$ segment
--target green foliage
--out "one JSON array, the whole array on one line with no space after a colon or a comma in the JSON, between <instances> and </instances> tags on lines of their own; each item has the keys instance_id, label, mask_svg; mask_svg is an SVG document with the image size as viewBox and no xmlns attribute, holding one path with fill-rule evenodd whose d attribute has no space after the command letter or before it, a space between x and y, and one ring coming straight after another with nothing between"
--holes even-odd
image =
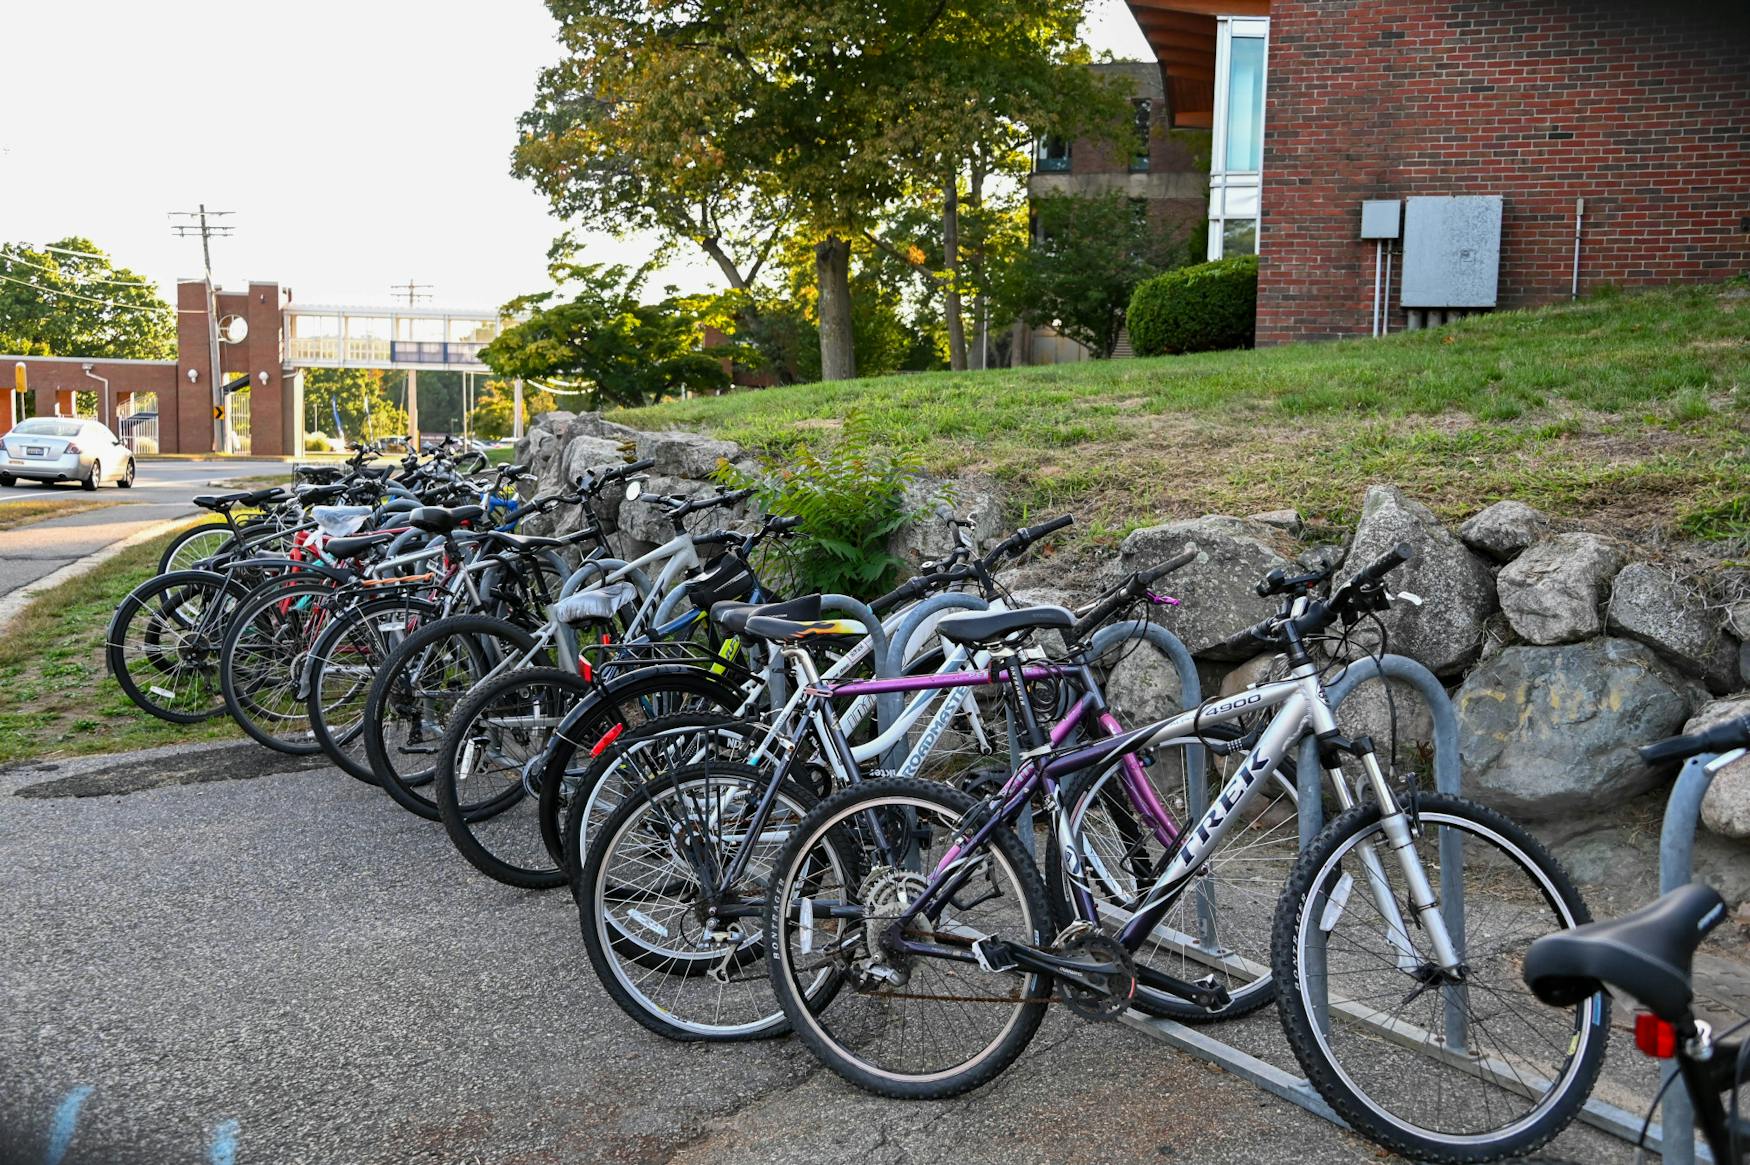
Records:
<instances>
[{"instance_id":1,"label":"green foliage","mask_svg":"<svg viewBox=\"0 0 1750 1165\"><path fill-rule=\"evenodd\" d=\"M327 434L321 431L310 431L305 433L304 448L307 453L317 453L334 451L334 443Z\"/></svg>"},{"instance_id":2,"label":"green foliage","mask_svg":"<svg viewBox=\"0 0 1750 1165\"><path fill-rule=\"evenodd\" d=\"M1137 287L1129 305L1128 324L1132 349L1139 355L1159 355L1250 347L1254 338L1259 260L1253 255L1195 265L1149 279Z\"/></svg>"},{"instance_id":3,"label":"green foliage","mask_svg":"<svg viewBox=\"0 0 1750 1165\"><path fill-rule=\"evenodd\" d=\"M867 599L888 591L903 561L888 550L889 537L917 514L905 504L907 487L922 480L922 461L914 455L883 450L854 435L822 452L802 443L783 456L763 459L758 471L750 474L725 465L718 476L733 488L755 487L765 512L800 518L800 528L785 549L799 593L840 593Z\"/></svg>"},{"instance_id":4,"label":"green foliage","mask_svg":"<svg viewBox=\"0 0 1750 1165\"><path fill-rule=\"evenodd\" d=\"M116 266L89 239L69 237L52 244L63 251L36 250L22 244L0 244L0 351L6 354L76 356L116 359L169 359L175 356L176 315L147 279L128 269Z\"/></svg>"},{"instance_id":5,"label":"green foliage","mask_svg":"<svg viewBox=\"0 0 1750 1165\"><path fill-rule=\"evenodd\" d=\"M733 351L700 351L702 323L697 302L672 295L654 305L639 302L641 278L623 267L573 263L560 257L549 268L558 289L521 297L504 306L506 316L528 316L505 330L479 354L497 377L553 382L557 386L583 390L589 407L644 405L671 395L718 392L729 386L729 376L721 361ZM570 299L559 298L569 289Z\"/></svg>"},{"instance_id":6,"label":"green foliage","mask_svg":"<svg viewBox=\"0 0 1750 1165\"><path fill-rule=\"evenodd\" d=\"M1003 298L1016 316L1035 326L1050 324L1063 334L1083 344L1098 358L1110 357L1118 342L1133 291L1143 279L1189 262L1193 236L1183 229L1151 220L1144 205L1116 193L1098 197L1050 196L1035 201L1039 240L1014 268Z\"/></svg>"},{"instance_id":7,"label":"green foliage","mask_svg":"<svg viewBox=\"0 0 1750 1165\"><path fill-rule=\"evenodd\" d=\"M334 415L337 408L346 443L406 435L408 426L406 412L386 385L384 371L371 369L313 369L306 370L304 377L305 418L307 429L326 433L334 423Z\"/></svg>"}]
</instances>

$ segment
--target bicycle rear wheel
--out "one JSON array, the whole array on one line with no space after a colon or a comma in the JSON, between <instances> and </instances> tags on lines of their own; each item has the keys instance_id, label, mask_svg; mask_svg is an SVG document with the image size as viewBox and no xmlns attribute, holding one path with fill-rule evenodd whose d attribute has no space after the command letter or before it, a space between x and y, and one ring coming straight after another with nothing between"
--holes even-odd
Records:
<instances>
[{"instance_id":1,"label":"bicycle rear wheel","mask_svg":"<svg viewBox=\"0 0 1750 1165\"><path fill-rule=\"evenodd\" d=\"M293 755L309 755L322 751L312 733L307 712L304 686L312 646L333 615L329 602L338 594L336 584L328 578L293 575L258 586L239 606L227 629L219 659L219 677L227 711L247 734L270 749Z\"/></svg>"},{"instance_id":2,"label":"bicycle rear wheel","mask_svg":"<svg viewBox=\"0 0 1750 1165\"><path fill-rule=\"evenodd\" d=\"M451 620L428 621L439 612L434 605L406 594L370 599L336 616L314 642L307 667L306 710L313 736L321 749L346 773L369 784L379 784L366 756L363 733L369 694L378 672L400 644L416 634L429 636L431 628L451 625ZM532 637L510 629L519 644L533 645Z\"/></svg>"},{"instance_id":3,"label":"bicycle rear wheel","mask_svg":"<svg viewBox=\"0 0 1750 1165\"><path fill-rule=\"evenodd\" d=\"M1590 921L1585 905L1561 866L1534 838L1504 816L1458 797L1423 795L1411 846L1441 898L1460 963L1459 977L1441 976L1426 931L1415 922L1403 869L1388 840L1377 803L1358 804L1331 823L1300 859L1275 914L1275 970L1281 1019L1294 1053L1318 1092L1358 1131L1388 1148L1421 1161L1482 1162L1530 1152L1560 1133L1582 1106L1601 1068L1608 1029L1608 1000L1602 993L1568 1010L1542 1005L1519 974L1528 944L1546 933Z\"/></svg>"},{"instance_id":4,"label":"bicycle rear wheel","mask_svg":"<svg viewBox=\"0 0 1750 1165\"><path fill-rule=\"evenodd\" d=\"M991 936L1042 947L1051 941L1050 914L1042 882L1016 836L1006 828L996 830L987 848L958 859L968 863L969 879L934 919L921 912L909 923L905 938L960 948L965 960L895 953L882 940L923 887L927 872L940 868L960 839L960 823L980 802L951 787L906 777L856 784L829 797L799 825L777 862L767 902L766 939L772 988L797 1034L821 1061L852 1083L883 1096L923 1099L951 1097L990 1081L1019 1056L1043 1020L1052 981L1034 973L985 971L971 956L972 943ZM866 840L869 822L907 822L913 860L902 864L876 863L852 885L829 855ZM829 970L845 984L824 1007L813 1003L801 988Z\"/></svg>"},{"instance_id":5,"label":"bicycle rear wheel","mask_svg":"<svg viewBox=\"0 0 1750 1165\"><path fill-rule=\"evenodd\" d=\"M459 705L438 748L431 794L449 837L462 856L482 872L502 883L529 889L552 889L565 883L566 875L543 844L538 818L540 783L547 771L545 751L566 712L591 686L575 673L553 668L527 668L505 673L477 686Z\"/></svg>"},{"instance_id":6,"label":"bicycle rear wheel","mask_svg":"<svg viewBox=\"0 0 1750 1165\"><path fill-rule=\"evenodd\" d=\"M390 653L377 673L366 699L362 734L367 766L389 797L413 814L435 821L441 816L431 790L442 742L457 709L477 684L499 669L507 668L535 643L531 635L512 624L489 616L467 615L438 620L412 634Z\"/></svg>"}]
</instances>

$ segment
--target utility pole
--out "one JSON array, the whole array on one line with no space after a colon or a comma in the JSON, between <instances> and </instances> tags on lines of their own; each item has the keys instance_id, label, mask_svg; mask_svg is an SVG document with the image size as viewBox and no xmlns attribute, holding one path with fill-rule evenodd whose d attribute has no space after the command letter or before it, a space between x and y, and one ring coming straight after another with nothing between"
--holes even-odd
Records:
<instances>
[{"instance_id":1,"label":"utility pole","mask_svg":"<svg viewBox=\"0 0 1750 1165\"><path fill-rule=\"evenodd\" d=\"M435 286L428 283L418 283L410 279L407 283L391 285L390 290L391 296L398 299L404 299L409 306L421 301L430 301L432 297L431 290Z\"/></svg>"},{"instance_id":2,"label":"utility pole","mask_svg":"<svg viewBox=\"0 0 1750 1165\"><path fill-rule=\"evenodd\" d=\"M191 221L171 224L175 237L199 237L202 245L203 267L207 297L209 356L209 385L215 419L213 423L214 452L226 453L230 452L230 422L222 391L222 374L220 370L218 320L216 293L211 264L210 241L212 237L228 237L234 234L234 227L208 221L231 215L232 211L208 210L202 202L196 212L169 212L172 220L180 218Z\"/></svg>"}]
</instances>

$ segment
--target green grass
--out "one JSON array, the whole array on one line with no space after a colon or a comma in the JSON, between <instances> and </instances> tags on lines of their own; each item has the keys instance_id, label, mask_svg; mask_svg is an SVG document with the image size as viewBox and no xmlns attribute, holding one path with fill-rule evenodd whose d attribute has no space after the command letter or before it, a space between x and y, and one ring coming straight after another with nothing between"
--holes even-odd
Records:
<instances>
[{"instance_id":1,"label":"green grass","mask_svg":"<svg viewBox=\"0 0 1750 1165\"><path fill-rule=\"evenodd\" d=\"M1340 527L1353 523L1368 483L1398 483L1450 519L1502 498L1517 498L1562 517L1603 519L1630 529L1667 528L1695 537L1746 536L1746 429L1750 424L1750 286L1741 278L1727 285L1600 297L1564 307L1481 315L1439 330L1368 340L974 373L938 373L786 387L619 411L612 418L641 427L696 427L774 453L851 429L893 446L919 450L936 473L986 472L1007 486L1017 519L1051 510L1073 509L1096 538L1116 537L1136 526L1207 512L1244 513L1292 505L1313 522Z\"/></svg>"},{"instance_id":2,"label":"green grass","mask_svg":"<svg viewBox=\"0 0 1750 1165\"><path fill-rule=\"evenodd\" d=\"M173 725L140 711L107 673L103 658L104 637L109 618L134 586L154 573L159 556L173 534L127 549L87 574L37 595L0 635L0 764L48 756L99 753L240 736L230 719L222 716L194 725Z\"/></svg>"},{"instance_id":3,"label":"green grass","mask_svg":"<svg viewBox=\"0 0 1750 1165\"><path fill-rule=\"evenodd\" d=\"M112 497L96 498L81 494L72 496L35 498L18 501L8 501L0 505L0 530L9 530L51 519L120 504L123 499Z\"/></svg>"}]
</instances>

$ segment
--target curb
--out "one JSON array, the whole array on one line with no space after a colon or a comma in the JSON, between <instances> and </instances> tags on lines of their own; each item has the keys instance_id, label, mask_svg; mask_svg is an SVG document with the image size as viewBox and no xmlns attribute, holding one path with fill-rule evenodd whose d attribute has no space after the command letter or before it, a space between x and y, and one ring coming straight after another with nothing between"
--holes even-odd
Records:
<instances>
[{"instance_id":1,"label":"curb","mask_svg":"<svg viewBox=\"0 0 1750 1165\"><path fill-rule=\"evenodd\" d=\"M0 599L0 631L39 594L63 583L79 577L127 549L185 525L198 515L191 514L156 523L90 554L71 562L43 577L28 583Z\"/></svg>"}]
</instances>

